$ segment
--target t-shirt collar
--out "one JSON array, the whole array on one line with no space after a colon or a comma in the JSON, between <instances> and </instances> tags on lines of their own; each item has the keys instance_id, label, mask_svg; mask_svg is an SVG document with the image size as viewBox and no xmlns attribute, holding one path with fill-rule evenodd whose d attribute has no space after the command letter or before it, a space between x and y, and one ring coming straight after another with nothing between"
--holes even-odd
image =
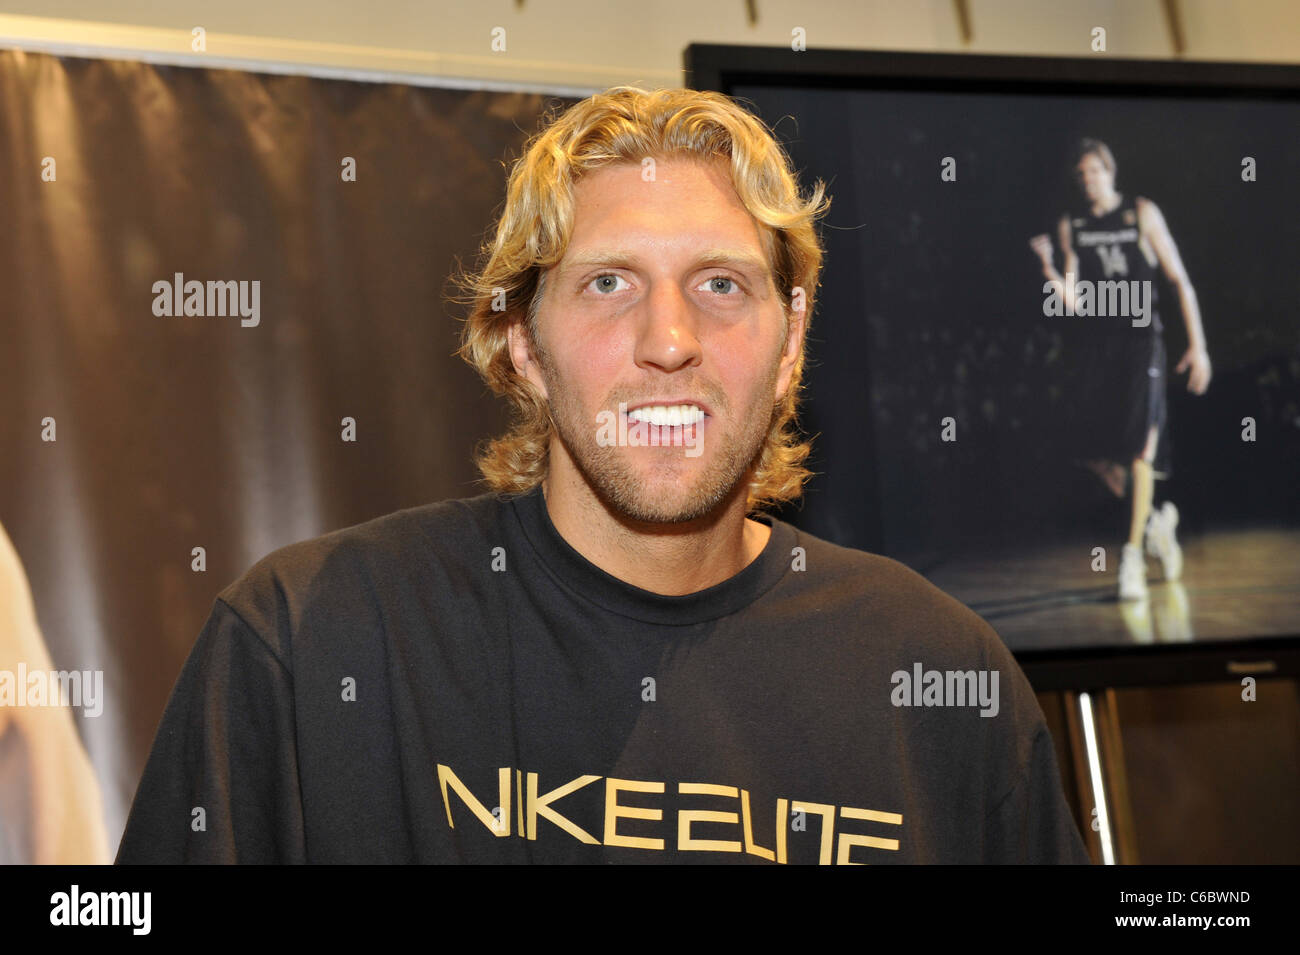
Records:
<instances>
[{"instance_id":1,"label":"t-shirt collar","mask_svg":"<svg viewBox=\"0 0 1300 955\"><path fill-rule=\"evenodd\" d=\"M634 586L602 570L575 550L553 525L539 484L525 494L509 499L507 508L544 571L572 594L616 614L649 623L667 625L696 624L732 614L750 604L774 586L789 569L798 534L794 527L767 514L754 517L773 529L765 547L751 563L734 576L704 590L681 596L662 595Z\"/></svg>"}]
</instances>

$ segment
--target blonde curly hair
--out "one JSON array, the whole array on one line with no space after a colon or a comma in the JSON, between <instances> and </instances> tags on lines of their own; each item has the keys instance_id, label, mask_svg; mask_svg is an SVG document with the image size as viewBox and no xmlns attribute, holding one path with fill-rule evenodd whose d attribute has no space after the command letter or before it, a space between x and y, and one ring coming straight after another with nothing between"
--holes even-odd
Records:
<instances>
[{"instance_id":1,"label":"blonde curly hair","mask_svg":"<svg viewBox=\"0 0 1300 955\"><path fill-rule=\"evenodd\" d=\"M683 89L646 90L620 85L576 103L557 117L551 111L510 171L505 204L492 241L483 243L478 272L455 277L463 293L456 299L468 307L457 354L475 368L494 393L507 398L513 409L509 432L481 443L474 460L487 484L500 494L525 493L545 478L554 430L546 398L512 366L508 338L509 328L522 321L530 343L538 343L536 319L548 269L561 262L571 235L574 216L573 187L585 172L618 162L639 163L646 157L728 158L732 182L741 201L758 223L788 327L794 288L803 289L807 323L811 320L823 253L814 223L830 204L820 180L808 198L802 198L785 152L761 120L721 93ZM797 432L797 414L805 356L802 344L788 391L777 405L748 490L747 513L798 499L811 472L802 465L812 448Z\"/></svg>"}]
</instances>

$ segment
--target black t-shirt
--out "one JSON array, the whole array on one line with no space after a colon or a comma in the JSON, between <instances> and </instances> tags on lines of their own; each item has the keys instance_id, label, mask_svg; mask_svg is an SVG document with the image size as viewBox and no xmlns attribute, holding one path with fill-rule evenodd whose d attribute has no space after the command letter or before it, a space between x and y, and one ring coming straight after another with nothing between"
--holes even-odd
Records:
<instances>
[{"instance_id":1,"label":"black t-shirt","mask_svg":"<svg viewBox=\"0 0 1300 955\"><path fill-rule=\"evenodd\" d=\"M767 516L772 536L758 558L728 581L687 596L663 596L628 585L585 560L555 531L539 488L511 500L491 494L408 509L267 555L220 595L170 698L129 816L117 862L293 862L942 863L1090 861L1063 797L1051 737L1030 685L997 634L974 613L895 561L831 544Z\"/></svg>"}]
</instances>

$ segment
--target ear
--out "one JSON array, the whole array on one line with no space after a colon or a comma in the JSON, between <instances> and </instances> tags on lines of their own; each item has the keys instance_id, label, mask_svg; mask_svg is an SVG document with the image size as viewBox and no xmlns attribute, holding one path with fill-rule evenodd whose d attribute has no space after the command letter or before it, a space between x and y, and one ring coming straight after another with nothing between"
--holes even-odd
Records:
<instances>
[{"instance_id":1,"label":"ear","mask_svg":"<svg viewBox=\"0 0 1300 955\"><path fill-rule=\"evenodd\" d=\"M795 367L802 348L807 322L807 299L802 287L796 287L792 290L791 307L787 321L787 331L778 374L776 399L778 403L784 399L790 387Z\"/></svg>"},{"instance_id":2,"label":"ear","mask_svg":"<svg viewBox=\"0 0 1300 955\"><path fill-rule=\"evenodd\" d=\"M533 384L543 397L549 400L544 378L525 329L523 319L516 319L508 328L508 344L511 360L516 372Z\"/></svg>"}]
</instances>

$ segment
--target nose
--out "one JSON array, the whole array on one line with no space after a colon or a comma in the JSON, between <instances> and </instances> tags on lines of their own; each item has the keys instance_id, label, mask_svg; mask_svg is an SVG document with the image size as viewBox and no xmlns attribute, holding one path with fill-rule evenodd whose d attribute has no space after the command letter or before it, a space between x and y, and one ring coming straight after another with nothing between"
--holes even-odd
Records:
<instances>
[{"instance_id":1,"label":"nose","mask_svg":"<svg viewBox=\"0 0 1300 955\"><path fill-rule=\"evenodd\" d=\"M635 361L639 367L656 369L669 372L699 364L702 358L702 350L698 337L698 312L680 288L673 282L657 282L641 303L644 310L635 347Z\"/></svg>"}]
</instances>

